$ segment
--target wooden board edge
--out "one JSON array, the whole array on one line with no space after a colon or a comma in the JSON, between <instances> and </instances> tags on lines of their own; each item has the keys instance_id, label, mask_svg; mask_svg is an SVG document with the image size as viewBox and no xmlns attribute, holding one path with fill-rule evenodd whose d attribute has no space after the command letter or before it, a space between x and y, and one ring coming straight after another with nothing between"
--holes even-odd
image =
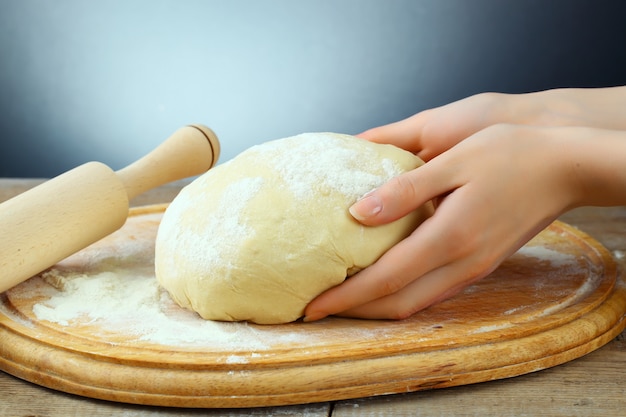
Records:
<instances>
[{"instance_id":1,"label":"wooden board edge","mask_svg":"<svg viewBox=\"0 0 626 417\"><path fill-rule=\"evenodd\" d=\"M608 300L597 309L576 320L561 327L520 339L514 343L509 340L447 351L418 353L314 365L302 363L299 367L234 371L221 371L178 369L144 369L122 364L98 363L69 351L61 351L0 328L3 343L0 347L0 369L22 379L53 389L92 398L136 404L177 407L214 408L253 407L303 404L400 393L470 384L516 376L555 366L580 357L606 344L624 329L626 322L620 305L626 303L626 287L621 283ZM553 351L550 347L550 340L566 338L574 332L580 335L581 330L589 337L573 341L565 350Z\"/></svg>"}]
</instances>

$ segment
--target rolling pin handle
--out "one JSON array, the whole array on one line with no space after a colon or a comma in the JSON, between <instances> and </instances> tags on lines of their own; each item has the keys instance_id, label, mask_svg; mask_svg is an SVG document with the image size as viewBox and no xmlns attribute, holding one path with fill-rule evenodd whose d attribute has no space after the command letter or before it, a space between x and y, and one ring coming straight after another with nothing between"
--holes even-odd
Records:
<instances>
[{"instance_id":1,"label":"rolling pin handle","mask_svg":"<svg viewBox=\"0 0 626 417\"><path fill-rule=\"evenodd\" d=\"M138 195L148 190L173 181L198 175L205 172L216 164L220 154L220 145L216 134L208 127L201 125L189 125L179 129L171 135L168 139L147 155L130 165L115 172L126 189L129 200Z\"/></svg>"}]
</instances>

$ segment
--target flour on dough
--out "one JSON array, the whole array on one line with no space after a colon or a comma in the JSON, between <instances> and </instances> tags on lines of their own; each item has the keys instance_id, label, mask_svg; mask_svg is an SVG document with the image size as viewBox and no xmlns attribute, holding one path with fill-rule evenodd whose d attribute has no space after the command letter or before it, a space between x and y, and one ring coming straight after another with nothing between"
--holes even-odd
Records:
<instances>
[{"instance_id":1,"label":"flour on dough","mask_svg":"<svg viewBox=\"0 0 626 417\"><path fill-rule=\"evenodd\" d=\"M209 171L184 188L167 209L160 225L156 242L155 266L158 281L181 306L194 310L207 320L248 321L266 324L291 322L302 316L305 307L316 296L376 261L385 251L411 233L432 211L430 203L394 223L376 227L363 227L350 216L348 209L359 197L396 176L421 165L422 161L413 154L390 145L375 144L352 136L329 133L307 133L254 146L231 160Z\"/></svg>"}]
</instances>

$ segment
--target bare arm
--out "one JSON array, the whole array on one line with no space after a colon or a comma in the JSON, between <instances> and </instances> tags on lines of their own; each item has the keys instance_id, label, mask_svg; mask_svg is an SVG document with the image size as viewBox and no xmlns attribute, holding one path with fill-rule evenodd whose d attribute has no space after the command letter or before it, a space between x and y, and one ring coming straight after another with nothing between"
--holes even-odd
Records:
<instances>
[{"instance_id":1,"label":"bare arm","mask_svg":"<svg viewBox=\"0 0 626 417\"><path fill-rule=\"evenodd\" d=\"M438 108L426 110L404 120L368 130L358 136L379 143L390 143L415 153L426 161L445 151L466 138L489 126L501 123L536 126L581 126L620 130L626 130L626 86L620 87L593 89L557 89L525 94L481 93Z\"/></svg>"},{"instance_id":2,"label":"bare arm","mask_svg":"<svg viewBox=\"0 0 626 417\"><path fill-rule=\"evenodd\" d=\"M559 90L544 93L548 96L553 92L572 106L556 105L557 110L549 111L544 104L534 112L520 104L518 113L509 107L490 105L494 112L469 106L468 102L459 102L430 111L429 119L421 113L403 121L365 132L364 137L376 136L380 141L402 144L429 160L424 166L394 179L373 192L349 209L354 217L365 225L378 225L397 219L429 200L434 199L438 204L434 215L419 227L406 239L391 249L373 265L315 299L304 312L310 321L332 314L369 318L403 318L446 298L493 271L499 264L565 211L581 205L626 205L626 103L626 88L598 90ZM593 114L578 113L585 105L571 103L563 97L570 94L573 99L585 96L597 112ZM486 120L496 115L521 118L518 124L490 124ZM488 102L500 96L506 100L533 98L528 95L521 97L497 95L488 97ZM533 97L540 104L540 92Z\"/></svg>"}]
</instances>

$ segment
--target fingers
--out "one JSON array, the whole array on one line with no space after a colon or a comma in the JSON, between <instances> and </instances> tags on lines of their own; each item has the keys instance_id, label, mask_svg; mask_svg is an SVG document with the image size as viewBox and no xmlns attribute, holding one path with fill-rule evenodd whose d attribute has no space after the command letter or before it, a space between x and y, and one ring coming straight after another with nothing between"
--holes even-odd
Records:
<instances>
[{"instance_id":1,"label":"fingers","mask_svg":"<svg viewBox=\"0 0 626 417\"><path fill-rule=\"evenodd\" d=\"M428 261L415 265L406 262L407 253L413 253L420 250L420 241L424 246L428 246L428 238L413 242L407 238L386 252L377 262L345 281L339 286L335 287L319 296L309 304L305 310L306 321L311 321L342 312L399 291L415 278L427 272L435 262L432 258ZM443 253L440 251L433 251L433 253Z\"/></svg>"},{"instance_id":2,"label":"fingers","mask_svg":"<svg viewBox=\"0 0 626 417\"><path fill-rule=\"evenodd\" d=\"M429 117L431 110L426 110L403 120L370 129L355 136L357 136L372 142L384 144L391 144L413 153L418 153L421 149L420 138L422 130Z\"/></svg>"},{"instance_id":3,"label":"fingers","mask_svg":"<svg viewBox=\"0 0 626 417\"><path fill-rule=\"evenodd\" d=\"M509 97L500 95L480 95L430 111L423 112L402 121L364 132L359 136L376 142L393 144L415 152L428 162L421 167L393 179L365 196L349 209L353 217L363 224L374 226L397 220L428 201L437 202L436 212L407 238L387 251L379 260L340 285L325 292L310 303L305 310L306 321L311 321L335 314L366 318L403 318L446 298L491 272L507 256L516 250L572 204L572 196L567 192L572 182L562 174L572 170L563 168L563 137L571 143L572 132L554 128L540 128L524 125L493 123L521 117L511 109ZM546 165L545 160L558 162Z\"/></svg>"},{"instance_id":4,"label":"fingers","mask_svg":"<svg viewBox=\"0 0 626 417\"><path fill-rule=\"evenodd\" d=\"M438 107L426 110L400 121L365 131L357 136L373 142L392 144L415 154L425 161L429 161L448 150L472 135L492 125L503 123L523 123L524 115L520 107L527 108L528 104L521 106L526 101L518 96L496 93L482 93Z\"/></svg>"},{"instance_id":5,"label":"fingers","mask_svg":"<svg viewBox=\"0 0 626 417\"><path fill-rule=\"evenodd\" d=\"M306 321L312 321L356 307L397 292L419 277L442 265L460 256L458 246L460 239L450 238L446 235L455 230L456 214L442 203L437 212L423 223L413 234L390 249L375 263L338 286L319 296L308 305L305 311ZM443 156L405 174L396 177L364 197L350 209L354 216L364 224L374 225L386 223L402 217L435 197L445 194L455 189L459 185L455 180L455 170L449 168L448 157Z\"/></svg>"},{"instance_id":6,"label":"fingers","mask_svg":"<svg viewBox=\"0 0 626 417\"><path fill-rule=\"evenodd\" d=\"M432 161L416 169L393 178L382 186L368 193L348 209L351 215L362 224L373 226L388 223L398 219L415 210L433 198L448 193L460 185L454 178L455 170L448 168L440 169L446 163L443 157L441 161Z\"/></svg>"},{"instance_id":7,"label":"fingers","mask_svg":"<svg viewBox=\"0 0 626 417\"><path fill-rule=\"evenodd\" d=\"M447 198L435 214L419 226L413 234L390 249L375 263L347 280L342 284L324 293L311 302L304 311L308 321L316 320L326 316L351 310L400 291L419 278L435 270L466 256L470 247L465 245L464 239L459 239L457 218L458 214ZM423 293L413 306L403 306L403 314L433 304L441 295L469 277L477 275L474 268L470 268L458 277L460 281L443 282L433 286L434 277L423 284L416 284L415 291ZM375 315L380 316L380 312L394 300L390 299L376 304Z\"/></svg>"},{"instance_id":8,"label":"fingers","mask_svg":"<svg viewBox=\"0 0 626 417\"><path fill-rule=\"evenodd\" d=\"M468 275L465 262L455 262L436 269L412 282L400 291L339 313L338 316L372 319L393 319L397 320L407 318L421 310L453 296L483 276L477 276L473 277Z\"/></svg>"},{"instance_id":9,"label":"fingers","mask_svg":"<svg viewBox=\"0 0 626 417\"><path fill-rule=\"evenodd\" d=\"M315 299L306 309L307 320L314 320L350 309L399 291L414 280L436 268L462 255L463 249L458 245L463 240L449 236L455 234L458 217L453 208L449 209L442 203L435 215L426 221L408 238L400 242L383 255L377 262L338 286ZM460 185L455 181L454 172L447 165L446 157L442 157L414 170L397 177L370 193L350 208L354 216L364 224L373 225L388 223L401 217L416 209L433 198L448 193ZM456 197L463 198L465 192L456 189Z\"/></svg>"}]
</instances>

